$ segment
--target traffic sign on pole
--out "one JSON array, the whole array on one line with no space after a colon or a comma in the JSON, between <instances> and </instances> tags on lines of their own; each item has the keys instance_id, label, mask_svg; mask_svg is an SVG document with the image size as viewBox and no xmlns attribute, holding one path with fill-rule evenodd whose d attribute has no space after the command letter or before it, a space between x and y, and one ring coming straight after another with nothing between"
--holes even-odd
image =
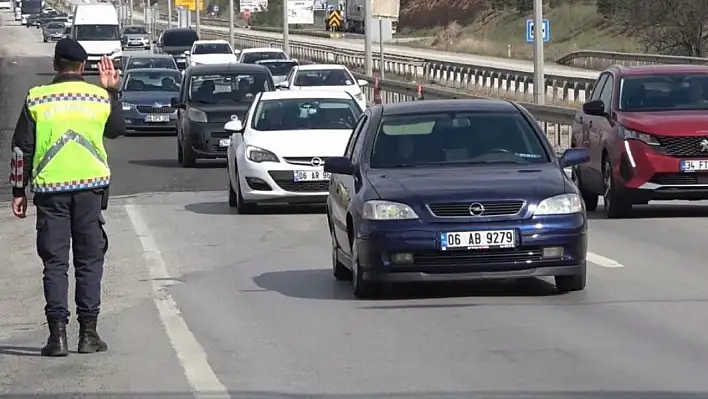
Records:
<instances>
[{"instance_id":1,"label":"traffic sign on pole","mask_svg":"<svg viewBox=\"0 0 708 399\"><path fill-rule=\"evenodd\" d=\"M534 19L526 19L526 40L529 44L534 42ZM543 19L543 24L542 28L543 36L543 42L550 42L550 21L547 19Z\"/></svg>"}]
</instances>

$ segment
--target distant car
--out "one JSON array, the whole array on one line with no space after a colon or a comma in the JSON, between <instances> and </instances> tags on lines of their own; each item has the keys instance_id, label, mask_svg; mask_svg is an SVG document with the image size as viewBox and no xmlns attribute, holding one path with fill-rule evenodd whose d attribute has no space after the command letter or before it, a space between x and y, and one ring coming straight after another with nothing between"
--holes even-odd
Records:
<instances>
[{"instance_id":1,"label":"distant car","mask_svg":"<svg viewBox=\"0 0 708 399\"><path fill-rule=\"evenodd\" d=\"M299 65L298 60L260 60L255 62L256 64L265 66L270 71L274 81L277 85L283 82L287 81L287 77L293 69L295 67Z\"/></svg>"},{"instance_id":2,"label":"distant car","mask_svg":"<svg viewBox=\"0 0 708 399\"><path fill-rule=\"evenodd\" d=\"M123 77L120 89L123 114L126 124L127 133L154 132L163 132L176 133L177 110L170 105L171 99L179 93L181 86L182 74L176 69L149 68L151 69L131 69L126 72Z\"/></svg>"},{"instance_id":3,"label":"distant car","mask_svg":"<svg viewBox=\"0 0 708 399\"><path fill-rule=\"evenodd\" d=\"M266 91L274 91L275 87L270 74L264 66L234 64L206 65L191 67L185 71L183 83L184 89L171 102L174 108L178 108L178 122L177 157L180 164L185 167L193 167L198 159L216 159L225 157L230 135L223 130L224 124L233 119L243 119L251 105L256 94Z\"/></svg>"},{"instance_id":4,"label":"distant car","mask_svg":"<svg viewBox=\"0 0 708 399\"><path fill-rule=\"evenodd\" d=\"M252 64L258 61L263 60L288 60L290 59L287 55L282 49L276 48L248 48L240 51L237 63L238 62L241 63Z\"/></svg>"},{"instance_id":5,"label":"distant car","mask_svg":"<svg viewBox=\"0 0 708 399\"><path fill-rule=\"evenodd\" d=\"M59 22L52 22L46 24L43 28L42 34L43 36L43 42L56 41L60 40L65 31L66 27L63 23Z\"/></svg>"},{"instance_id":6,"label":"distant car","mask_svg":"<svg viewBox=\"0 0 708 399\"><path fill-rule=\"evenodd\" d=\"M237 58L231 45L226 40L200 40L194 42L190 51L186 51L185 54L189 66L216 64L225 64L237 62Z\"/></svg>"},{"instance_id":7,"label":"distant car","mask_svg":"<svg viewBox=\"0 0 708 399\"><path fill-rule=\"evenodd\" d=\"M325 159L324 171L330 174L327 216L332 245L332 266L335 279L351 280L354 295L361 298L376 296L383 284L391 282L526 278L540 276L553 276L559 292L583 290L586 285L587 217L578 189L562 169L588 161L589 155L586 149L569 149L559 159L535 119L524 107L509 102L485 100L440 100L383 104L370 107L359 120L343 156Z\"/></svg>"},{"instance_id":8,"label":"distant car","mask_svg":"<svg viewBox=\"0 0 708 399\"><path fill-rule=\"evenodd\" d=\"M176 62L170 55L164 54L147 54L143 55L130 55L124 59L122 72L124 73L129 70L134 69L154 68L180 70L179 69Z\"/></svg>"},{"instance_id":9,"label":"distant car","mask_svg":"<svg viewBox=\"0 0 708 399\"><path fill-rule=\"evenodd\" d=\"M587 149L591 155L591 162L574 168L574 176L583 196L587 210L596 210L599 196L603 196L605 210L609 218L621 218L629 216L634 204L644 204L654 200L708 200L708 66L653 65L649 66L625 67L613 66L602 72L589 99L577 113L573 124L572 147Z\"/></svg>"},{"instance_id":10,"label":"distant car","mask_svg":"<svg viewBox=\"0 0 708 399\"><path fill-rule=\"evenodd\" d=\"M229 184L229 205L237 208L239 213L255 212L259 203L302 204L324 204L327 198L329 175L323 171L323 163L326 158L343 154L352 131L363 109L347 92L320 91L302 92L275 91L262 93L257 96L245 119L228 122L223 129L232 134L227 152Z\"/></svg>"},{"instance_id":11,"label":"distant car","mask_svg":"<svg viewBox=\"0 0 708 399\"><path fill-rule=\"evenodd\" d=\"M199 40L199 36L193 29L183 28L170 28L163 31L155 44L154 53L170 54L175 59L180 69L186 69L188 66L184 51L190 51L194 42Z\"/></svg>"},{"instance_id":12,"label":"distant car","mask_svg":"<svg viewBox=\"0 0 708 399\"><path fill-rule=\"evenodd\" d=\"M127 26L123 28L121 35L121 42L123 49L132 49L136 48L149 50L151 46L149 34L144 26Z\"/></svg>"},{"instance_id":13,"label":"distant car","mask_svg":"<svg viewBox=\"0 0 708 399\"><path fill-rule=\"evenodd\" d=\"M63 17L56 17L49 20L43 23L42 27L47 24L56 22L60 23L64 25L64 27L69 27L72 25L67 17L61 16Z\"/></svg>"},{"instance_id":14,"label":"distant car","mask_svg":"<svg viewBox=\"0 0 708 399\"><path fill-rule=\"evenodd\" d=\"M62 37L63 38L71 38L71 32L72 28L70 27L66 27L63 32Z\"/></svg>"},{"instance_id":15,"label":"distant car","mask_svg":"<svg viewBox=\"0 0 708 399\"><path fill-rule=\"evenodd\" d=\"M278 88L293 90L342 90L346 91L356 98L363 108L366 108L367 102L361 87L369 84L366 80L356 80L352 74L346 66L335 64L309 64L294 67L292 72L285 81L278 84Z\"/></svg>"}]
</instances>

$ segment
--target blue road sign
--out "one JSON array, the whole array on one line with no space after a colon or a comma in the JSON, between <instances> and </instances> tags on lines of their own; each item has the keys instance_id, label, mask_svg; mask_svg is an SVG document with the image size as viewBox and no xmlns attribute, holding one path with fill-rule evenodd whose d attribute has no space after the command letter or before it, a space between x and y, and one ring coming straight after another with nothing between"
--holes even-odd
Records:
<instances>
[{"instance_id":1,"label":"blue road sign","mask_svg":"<svg viewBox=\"0 0 708 399\"><path fill-rule=\"evenodd\" d=\"M526 41L530 43L534 41L534 19L526 19ZM544 19L542 28L543 38L543 42L550 42L550 23L548 19Z\"/></svg>"}]
</instances>

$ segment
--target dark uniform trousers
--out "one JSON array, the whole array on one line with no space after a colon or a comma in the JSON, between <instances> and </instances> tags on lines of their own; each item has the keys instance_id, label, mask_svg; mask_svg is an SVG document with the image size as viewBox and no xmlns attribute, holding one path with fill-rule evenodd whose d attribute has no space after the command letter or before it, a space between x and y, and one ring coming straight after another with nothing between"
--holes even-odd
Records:
<instances>
[{"instance_id":1,"label":"dark uniform trousers","mask_svg":"<svg viewBox=\"0 0 708 399\"><path fill-rule=\"evenodd\" d=\"M100 190L93 190L61 193L36 193L33 201L37 211L37 251L44 264L43 279L44 293L46 302L45 313L49 320L66 321L70 315L68 304L68 278L70 249L73 249L73 261L76 283L75 298L78 320L89 320L97 318L100 310L101 298L101 284L103 272L105 253L108 247L107 237L103 228L104 221L101 212L102 194Z\"/></svg>"}]
</instances>

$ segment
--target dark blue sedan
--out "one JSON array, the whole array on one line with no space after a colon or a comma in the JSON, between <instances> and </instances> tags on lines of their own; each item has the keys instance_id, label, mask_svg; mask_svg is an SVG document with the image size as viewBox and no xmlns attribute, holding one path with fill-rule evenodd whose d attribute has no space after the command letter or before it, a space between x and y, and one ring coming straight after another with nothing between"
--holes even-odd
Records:
<instances>
[{"instance_id":1,"label":"dark blue sedan","mask_svg":"<svg viewBox=\"0 0 708 399\"><path fill-rule=\"evenodd\" d=\"M182 75L180 71L173 69L151 68L129 69L123 77L120 92L123 113L128 133L176 133L177 111L170 104L171 98L177 96L181 87Z\"/></svg>"},{"instance_id":2,"label":"dark blue sedan","mask_svg":"<svg viewBox=\"0 0 708 399\"><path fill-rule=\"evenodd\" d=\"M587 162L590 155L583 149L569 149L558 159L532 114L518 104L489 100L440 100L376 105L363 114L353 132L343 157L333 157L325 161L325 171L332 174L327 214L332 240L333 275L339 280L352 280L356 297L375 296L382 284L391 282L436 281L554 276L559 292L584 290L586 283L587 220L583 202L575 185L564 172L563 168Z\"/></svg>"}]
</instances>

